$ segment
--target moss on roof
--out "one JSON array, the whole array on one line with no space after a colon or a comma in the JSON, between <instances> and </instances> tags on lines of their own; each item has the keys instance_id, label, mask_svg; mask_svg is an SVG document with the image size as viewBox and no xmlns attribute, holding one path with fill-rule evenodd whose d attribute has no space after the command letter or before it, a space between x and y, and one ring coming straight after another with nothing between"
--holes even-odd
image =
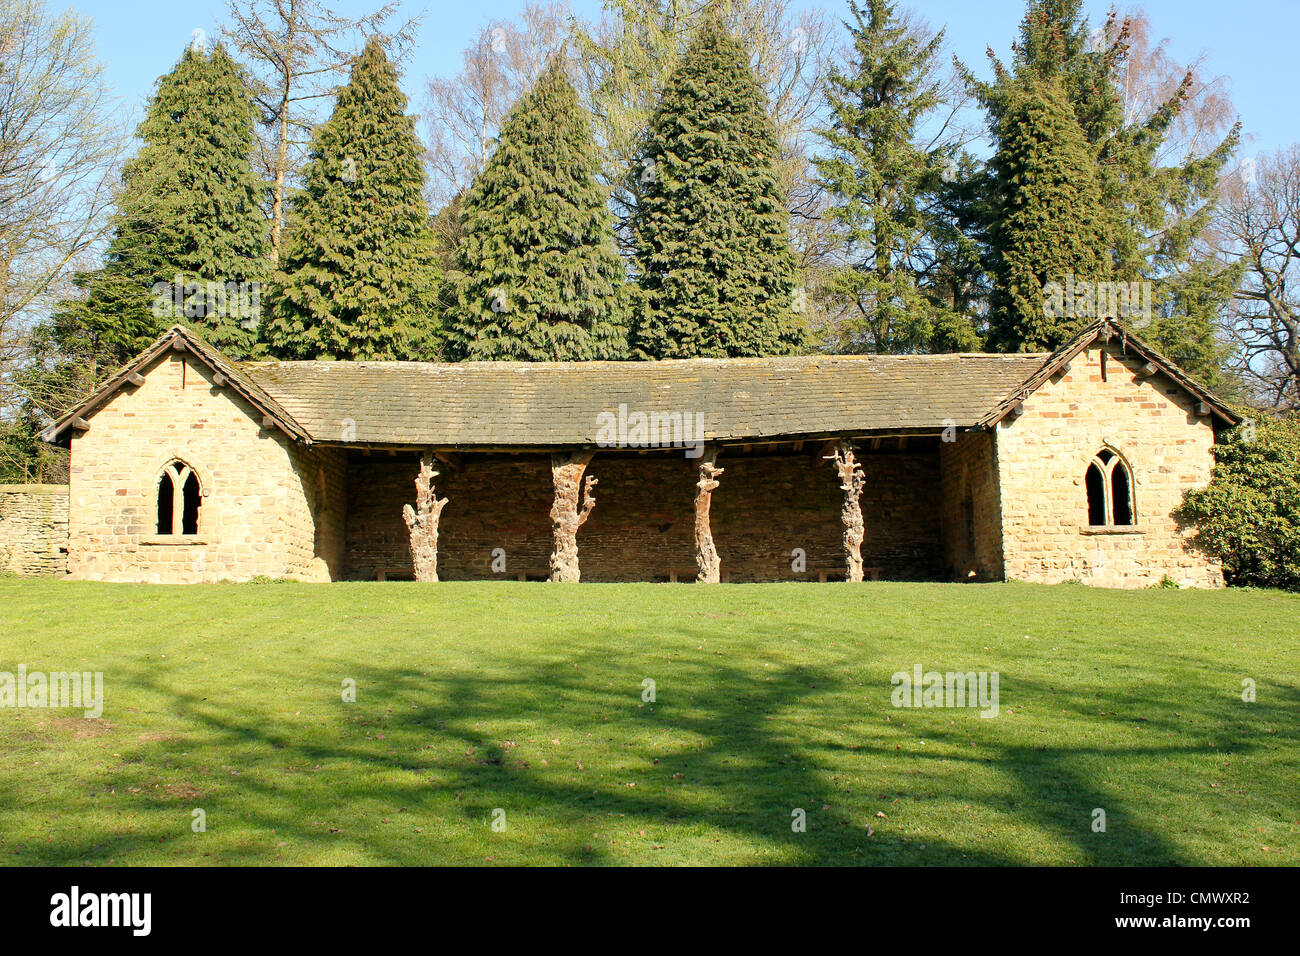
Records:
<instances>
[{"instance_id":1,"label":"moss on roof","mask_svg":"<svg viewBox=\"0 0 1300 956\"><path fill-rule=\"evenodd\" d=\"M319 442L511 447L597 444L601 413L633 412L702 415L705 440L767 439L889 431L920 431L972 426L1041 367L1047 355L952 354L893 356L816 356L756 359L704 359L637 362L530 363L504 362L433 363L312 361L244 363L240 369Z\"/></svg>"}]
</instances>

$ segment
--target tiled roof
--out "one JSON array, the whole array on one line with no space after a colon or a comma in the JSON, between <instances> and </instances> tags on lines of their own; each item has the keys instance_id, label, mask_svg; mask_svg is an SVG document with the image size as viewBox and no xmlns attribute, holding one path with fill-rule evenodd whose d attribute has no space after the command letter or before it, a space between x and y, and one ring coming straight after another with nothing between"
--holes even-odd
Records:
<instances>
[{"instance_id":1,"label":"tiled roof","mask_svg":"<svg viewBox=\"0 0 1300 956\"><path fill-rule=\"evenodd\" d=\"M1129 332L1100 321L1053 353L835 356L574 363L438 363L306 361L234 363L184 327L174 327L43 433L45 441L66 445L72 430L89 427L84 421L121 389L141 382L140 373L167 351L190 352L262 413L264 422L299 441L353 444L502 448L601 444L602 419L621 415L630 426L636 413L685 416L702 424L703 434L690 433L685 440L750 441L938 431L951 425L960 429L992 427L1095 340L1119 340L1200 400L1217 420L1231 425L1241 420L1230 408Z\"/></svg>"},{"instance_id":2,"label":"tiled roof","mask_svg":"<svg viewBox=\"0 0 1300 956\"><path fill-rule=\"evenodd\" d=\"M512 362L428 363L297 361L241 364L242 371L292 416L317 442L511 447L596 444L602 413L635 412L701 414L706 440L728 440L942 429L946 424L971 427L1041 367L1047 354L952 354L895 356L816 356L756 359L705 359L641 362L523 363Z\"/></svg>"}]
</instances>

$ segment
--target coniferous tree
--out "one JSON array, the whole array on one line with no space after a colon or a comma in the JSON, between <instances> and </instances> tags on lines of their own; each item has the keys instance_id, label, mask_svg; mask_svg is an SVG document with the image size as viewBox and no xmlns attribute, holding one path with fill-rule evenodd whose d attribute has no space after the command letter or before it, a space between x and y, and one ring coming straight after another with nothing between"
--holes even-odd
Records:
<instances>
[{"instance_id":1,"label":"coniferous tree","mask_svg":"<svg viewBox=\"0 0 1300 956\"><path fill-rule=\"evenodd\" d=\"M929 228L934 247L933 258L927 265L925 284L927 293L954 315L965 317L978 340L986 336L991 283L988 265L987 225L993 221L989 206L993 198L988 185L987 164L964 150L947 161L929 199Z\"/></svg>"},{"instance_id":2,"label":"coniferous tree","mask_svg":"<svg viewBox=\"0 0 1300 956\"><path fill-rule=\"evenodd\" d=\"M139 351L166 326L178 321L194 327L214 345L239 359L252 353L256 343L260 284L266 279L266 221L259 205L263 188L251 169L255 113L241 70L219 45L209 53L192 45L171 72L161 78L137 133L144 146L125 167L112 236L102 269L73 277L82 295L61 305L42 334L59 346L58 351L81 366L107 370Z\"/></svg>"},{"instance_id":3,"label":"coniferous tree","mask_svg":"<svg viewBox=\"0 0 1300 956\"><path fill-rule=\"evenodd\" d=\"M317 123L314 106L336 85L350 65L355 37L380 37L388 48L413 42L414 19L393 28L388 25L400 5L395 0L371 6L371 12L355 17L344 14L332 0L226 0L227 22L224 32L234 50L250 68L252 90L261 115L264 139L258 168L268 179L270 234L269 261L276 268L285 235L285 215L294 172L302 162L302 139Z\"/></svg>"},{"instance_id":4,"label":"coniferous tree","mask_svg":"<svg viewBox=\"0 0 1300 956\"><path fill-rule=\"evenodd\" d=\"M455 301L448 324L449 351L456 357L477 360L572 361L625 358L630 297L625 280L625 266L616 246L606 190L597 181L598 161L589 123L557 56L504 122L494 153L461 200L462 211Z\"/></svg>"},{"instance_id":5,"label":"coniferous tree","mask_svg":"<svg viewBox=\"0 0 1300 956\"><path fill-rule=\"evenodd\" d=\"M991 333L995 346L1008 351L1054 349L1092 319L1074 314L1054 314L1043 288L1050 283L1066 284L1070 275L1094 283L1108 280L1111 273L1107 252L1110 242L1093 157L1059 80L1032 79L1018 82L995 129L998 147L991 164L998 198L990 235L995 249Z\"/></svg>"},{"instance_id":6,"label":"coniferous tree","mask_svg":"<svg viewBox=\"0 0 1300 956\"><path fill-rule=\"evenodd\" d=\"M423 195L422 151L394 68L377 40L370 40L354 65L348 85L340 91L330 119L317 129L303 175L304 187L293 197L289 231L281 256L264 339L272 353L283 358L388 359L409 360L433 358L440 336L436 299L440 277L430 219Z\"/></svg>"},{"instance_id":7,"label":"coniferous tree","mask_svg":"<svg viewBox=\"0 0 1300 956\"><path fill-rule=\"evenodd\" d=\"M776 179L777 136L761 90L750 68L744 44L729 36L715 19L705 25L674 73L649 126L642 178L645 187L633 221L638 273L644 295L633 338L636 354L649 358L752 356L790 354L802 350L807 333L794 308L795 271L789 245L788 214Z\"/></svg>"},{"instance_id":8,"label":"coniferous tree","mask_svg":"<svg viewBox=\"0 0 1300 956\"><path fill-rule=\"evenodd\" d=\"M1125 109L1123 72L1129 57L1130 22L1111 14L1099 29L1090 33L1080 0L1029 0L1010 68L994 59L994 81L985 84L965 70L967 83L989 112L995 126L1017 96L1016 80L1035 77L1061 83L1095 159L1095 169L1110 240L1107 250L1114 278L1121 282L1150 281L1153 287L1153 316L1130 319L1148 336L1195 374L1212 383L1219 382L1221 351L1215 343L1216 317L1233 292L1236 273L1215 260L1212 250L1202 240L1214 211L1213 199L1220 176L1239 141L1239 125L1209 152L1186 154L1176 165L1163 165L1162 154L1195 85L1190 70L1176 90L1147 116L1129 117Z\"/></svg>"},{"instance_id":9,"label":"coniferous tree","mask_svg":"<svg viewBox=\"0 0 1300 956\"><path fill-rule=\"evenodd\" d=\"M879 352L947 351L976 349L980 341L970 320L924 292L916 279L939 241L935 224L923 207L923 195L939 186L948 157L944 151L926 149L917 143L918 127L939 103L938 84L930 77L943 36L941 32L925 43L899 19L889 0L850 1L853 56L849 71L829 75L827 97L832 123L821 135L829 147L829 155L814 160L833 203L826 213L838 225L848 261L833 271L827 289L846 311L847 338L860 349Z\"/></svg>"}]
</instances>

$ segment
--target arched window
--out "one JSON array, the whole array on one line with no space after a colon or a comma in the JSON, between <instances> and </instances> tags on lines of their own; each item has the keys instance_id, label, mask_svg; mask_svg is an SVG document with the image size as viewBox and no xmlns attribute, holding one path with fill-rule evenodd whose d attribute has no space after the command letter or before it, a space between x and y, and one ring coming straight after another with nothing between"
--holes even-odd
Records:
<instances>
[{"instance_id":1,"label":"arched window","mask_svg":"<svg viewBox=\"0 0 1300 956\"><path fill-rule=\"evenodd\" d=\"M1132 526L1135 522L1131 472L1123 459L1109 449L1103 449L1090 461L1085 476L1089 526Z\"/></svg>"},{"instance_id":2,"label":"arched window","mask_svg":"<svg viewBox=\"0 0 1300 956\"><path fill-rule=\"evenodd\" d=\"M173 461L164 470L159 480L158 488L157 533L161 535L193 535L198 533L198 515L201 498L201 491L198 479L192 469L181 461Z\"/></svg>"}]
</instances>

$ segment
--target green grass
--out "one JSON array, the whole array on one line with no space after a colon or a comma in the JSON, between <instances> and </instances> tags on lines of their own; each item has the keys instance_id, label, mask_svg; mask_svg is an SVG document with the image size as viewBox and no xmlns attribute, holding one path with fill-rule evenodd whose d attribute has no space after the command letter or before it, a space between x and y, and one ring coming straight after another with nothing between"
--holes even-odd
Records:
<instances>
[{"instance_id":1,"label":"green grass","mask_svg":"<svg viewBox=\"0 0 1300 956\"><path fill-rule=\"evenodd\" d=\"M0 709L0 861L12 864L1300 864L1300 597L1271 592L1101 591L1074 585L550 585L505 583L141 586L0 579L0 670L104 671L105 712L99 721L68 710ZM998 670L1001 714L988 720L973 710L893 708L890 675L919 663L932 670ZM1257 702L1241 701L1242 679L1256 680ZM792 832L791 810L806 810L807 832ZM193 809L205 810L207 832L191 832ZM1106 833L1091 831L1096 807L1107 811ZM344 679L356 680L356 703L341 700ZM642 702L644 679L656 681L656 702ZM494 809L505 810L505 832L491 829Z\"/></svg>"}]
</instances>

